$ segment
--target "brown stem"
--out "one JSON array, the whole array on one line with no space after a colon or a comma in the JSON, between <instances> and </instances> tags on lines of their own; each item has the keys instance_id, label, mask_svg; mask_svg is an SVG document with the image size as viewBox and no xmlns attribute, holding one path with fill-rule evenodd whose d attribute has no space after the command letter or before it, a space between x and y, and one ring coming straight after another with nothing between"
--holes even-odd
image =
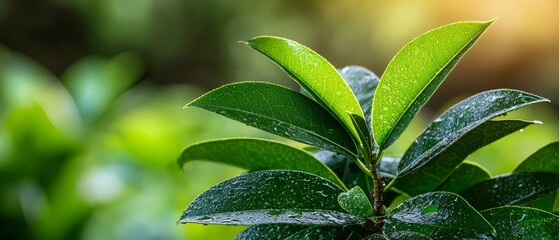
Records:
<instances>
[{"instance_id":1,"label":"brown stem","mask_svg":"<svg viewBox=\"0 0 559 240\"><path fill-rule=\"evenodd\" d=\"M380 233L384 224L384 218L385 210L383 201L384 179L383 177L379 175L377 168L373 166L371 168L371 172L373 176L374 185L374 189L372 195L374 202L374 212L376 217L377 215L377 220L376 224L373 228L375 233Z\"/></svg>"}]
</instances>

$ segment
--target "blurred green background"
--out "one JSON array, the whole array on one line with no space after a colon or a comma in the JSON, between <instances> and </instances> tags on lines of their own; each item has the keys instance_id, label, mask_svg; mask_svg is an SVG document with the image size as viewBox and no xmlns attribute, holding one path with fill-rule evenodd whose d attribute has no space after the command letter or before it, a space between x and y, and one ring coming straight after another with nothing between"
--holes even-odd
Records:
<instances>
[{"instance_id":1,"label":"blurred green background","mask_svg":"<svg viewBox=\"0 0 559 240\"><path fill-rule=\"evenodd\" d=\"M393 154L401 154L424 127L450 104L480 91L496 88L514 88L536 93L552 100L552 104L539 104L508 115L507 117L543 121L544 125L532 126L479 151L468 158L484 165L495 175L512 170L520 161L540 147L559 139L557 116L559 83L559 2L554 0L520 1L465 1L383 1L361 0L336 1L300 0L238 1L210 0L0 0L0 231L3 239L230 239L244 227L232 227L174 224L182 211L193 198L211 185L240 173L240 169L197 161L181 169L174 163L182 148L197 141L225 137L253 136L270 138L269 134L197 109L181 109L186 103L208 90L229 82L247 80L276 82L296 89L296 85L281 70L258 54L236 42L260 35L275 35L294 39L316 50L337 66L362 65L380 75L392 56L408 41L432 28L459 20L498 20L464 58L403 136L389 151Z\"/></svg>"}]
</instances>

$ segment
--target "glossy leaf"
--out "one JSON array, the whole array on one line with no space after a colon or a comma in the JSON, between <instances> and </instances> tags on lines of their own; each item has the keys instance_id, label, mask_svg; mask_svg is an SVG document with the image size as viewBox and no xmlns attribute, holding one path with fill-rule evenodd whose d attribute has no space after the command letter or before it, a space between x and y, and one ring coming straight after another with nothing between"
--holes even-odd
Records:
<instances>
[{"instance_id":1,"label":"glossy leaf","mask_svg":"<svg viewBox=\"0 0 559 240\"><path fill-rule=\"evenodd\" d=\"M338 197L338 202L342 208L351 214L360 218L367 218L373 215L373 209L371 204L367 196L363 190L358 186L351 188L348 192L339 193L341 194Z\"/></svg>"},{"instance_id":2,"label":"glossy leaf","mask_svg":"<svg viewBox=\"0 0 559 240\"><path fill-rule=\"evenodd\" d=\"M433 240L430 237L419 233L406 231L400 231L402 232L397 232L391 233L386 235L385 238L391 240L402 240L406 239L421 240Z\"/></svg>"},{"instance_id":3,"label":"glossy leaf","mask_svg":"<svg viewBox=\"0 0 559 240\"><path fill-rule=\"evenodd\" d=\"M313 228L316 226L289 225L291 224L271 224L267 225L258 225L252 226L243 231L236 236L234 240L283 240L301 231L305 230L309 228Z\"/></svg>"},{"instance_id":4,"label":"glossy leaf","mask_svg":"<svg viewBox=\"0 0 559 240\"><path fill-rule=\"evenodd\" d=\"M379 78L372 72L366 68L359 66L347 66L338 71L350 87L357 99L364 113L366 122L370 129L371 118L372 104L372 100L377 86L379 82Z\"/></svg>"},{"instance_id":5,"label":"glossy leaf","mask_svg":"<svg viewBox=\"0 0 559 240\"><path fill-rule=\"evenodd\" d=\"M488 233L494 232L493 228L484 218L461 197L457 194L446 192L432 192L417 196L406 201L390 211L383 229L384 233L388 234L405 231L414 232L429 236L435 239L440 239L441 236L452 236L459 233L467 235L469 233L473 234L477 232Z\"/></svg>"},{"instance_id":6,"label":"glossy leaf","mask_svg":"<svg viewBox=\"0 0 559 240\"><path fill-rule=\"evenodd\" d=\"M260 52L277 64L291 77L297 82L316 100L325 108L327 109L342 122L358 141L358 137L356 129L352 124L351 120L347 113L348 112L355 114L364 118L364 115L356 98L353 94L351 89L334 67L324 58L309 48L291 40L277 37L265 36L254 38L248 41L248 45L252 48Z\"/></svg>"},{"instance_id":7,"label":"glossy leaf","mask_svg":"<svg viewBox=\"0 0 559 240\"><path fill-rule=\"evenodd\" d=\"M551 213L531 208L527 208L515 206L505 206L482 211L481 214L496 228L496 233L487 236L488 239L502 240L515 239L556 239L559 235L559 217Z\"/></svg>"},{"instance_id":8,"label":"glossy leaf","mask_svg":"<svg viewBox=\"0 0 559 240\"><path fill-rule=\"evenodd\" d=\"M317 146L321 148L352 156L356 155L357 151L350 135L346 132L341 124L327 111L314 101L296 92L282 86L261 82L241 82L226 85L205 94L187 105L197 107L220 114L224 116L271 133L291 139Z\"/></svg>"},{"instance_id":9,"label":"glossy leaf","mask_svg":"<svg viewBox=\"0 0 559 240\"><path fill-rule=\"evenodd\" d=\"M303 172L286 170L268 170L247 173L215 185L197 197L187 208L183 213L178 222L183 223L221 224L226 225L245 225L278 223L285 224L312 225L342 225L359 224L361 220L345 212L337 203L337 197L343 190L335 184L318 176Z\"/></svg>"},{"instance_id":10,"label":"glossy leaf","mask_svg":"<svg viewBox=\"0 0 559 240\"><path fill-rule=\"evenodd\" d=\"M223 163L250 170L269 170L276 169L297 170L311 173L325 178L337 184L341 187L345 189L344 185L334 172L324 164L309 154L303 151L281 143L262 139L237 138L235 139L226 139L203 142L192 145L183 150L182 154L178 160L178 164L181 166L190 161L201 160Z\"/></svg>"},{"instance_id":11,"label":"glossy leaf","mask_svg":"<svg viewBox=\"0 0 559 240\"><path fill-rule=\"evenodd\" d=\"M554 173L559 174L559 142L555 142L547 145L543 147L531 155L517 166L514 172L550 172ZM545 196L524 204L528 206L534 207L548 211L559 211L559 191L557 190L550 193Z\"/></svg>"},{"instance_id":12,"label":"glossy leaf","mask_svg":"<svg viewBox=\"0 0 559 240\"><path fill-rule=\"evenodd\" d=\"M361 157L362 155L364 159L367 165L371 163L369 162L371 158L370 156L373 151L373 141L368 127L364 119L361 117L355 114L347 113L349 114L352 121L352 124L356 127L359 138L361 143L360 147Z\"/></svg>"},{"instance_id":13,"label":"glossy leaf","mask_svg":"<svg viewBox=\"0 0 559 240\"><path fill-rule=\"evenodd\" d=\"M451 192L458 193L463 190L468 188L478 183L491 178L489 172L481 166L475 163L468 162L464 162L458 166L444 182L444 183L439 186L438 190Z\"/></svg>"},{"instance_id":14,"label":"glossy leaf","mask_svg":"<svg viewBox=\"0 0 559 240\"><path fill-rule=\"evenodd\" d=\"M482 210L505 205L521 204L530 200L540 197L545 194L555 190L559 188L559 174L543 172L526 172L522 173L515 173L496 177L479 183L459 193L468 201L468 202L478 210Z\"/></svg>"},{"instance_id":15,"label":"glossy leaf","mask_svg":"<svg viewBox=\"0 0 559 240\"><path fill-rule=\"evenodd\" d=\"M414 39L400 50L388 65L382 76L373 100L372 115L373 137L382 150L388 147L397 139L420 109L427 101L454 67L462 56L475 42L493 21L488 22L461 22L451 24L434 29Z\"/></svg>"},{"instance_id":16,"label":"glossy leaf","mask_svg":"<svg viewBox=\"0 0 559 240\"><path fill-rule=\"evenodd\" d=\"M429 141L426 145L436 145L419 157L426 164L412 163L417 164L416 171L411 173L397 178L396 188L413 196L419 194L435 190L469 154L473 153L478 149L503 137L526 127L534 123L516 120L503 120L501 121L487 121L472 129L467 129L462 134L454 133L447 133L448 138L457 138L456 140L450 141L449 145L443 145ZM439 135L439 138L429 138L433 141L448 141ZM414 143L410 149L417 149L422 147L418 144ZM412 159L409 156L417 154L409 154L409 150L404 157L408 156L407 159ZM401 159L399 168L404 164ZM435 128L427 131L438 131ZM429 153L434 155L425 155Z\"/></svg>"},{"instance_id":17,"label":"glossy leaf","mask_svg":"<svg viewBox=\"0 0 559 240\"><path fill-rule=\"evenodd\" d=\"M292 235L284 239L287 240L304 240L325 239L323 240L332 239L356 240L359 239L354 232L346 228L334 227L316 227L312 228L308 228Z\"/></svg>"},{"instance_id":18,"label":"glossy leaf","mask_svg":"<svg viewBox=\"0 0 559 240\"><path fill-rule=\"evenodd\" d=\"M499 89L480 93L466 99L453 106L445 112L425 129L409 148L403 156L398 169L398 176L404 176L414 171L419 167L425 164L442 152L451 146L469 132L490 119L533 103L548 101L547 99L528 93L516 90L508 89Z\"/></svg>"},{"instance_id":19,"label":"glossy leaf","mask_svg":"<svg viewBox=\"0 0 559 240\"><path fill-rule=\"evenodd\" d=\"M343 155L334 153L329 151L321 150L314 153L313 156L318 159L332 169L348 188L352 188L359 185L362 189L366 189L367 192L371 192L373 184L371 178L364 173L356 164L353 160Z\"/></svg>"}]
</instances>

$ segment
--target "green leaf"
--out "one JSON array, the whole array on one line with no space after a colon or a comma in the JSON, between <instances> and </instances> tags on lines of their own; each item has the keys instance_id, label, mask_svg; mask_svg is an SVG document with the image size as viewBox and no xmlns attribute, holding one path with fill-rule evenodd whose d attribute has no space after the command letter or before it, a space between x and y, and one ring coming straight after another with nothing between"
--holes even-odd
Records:
<instances>
[{"instance_id":1,"label":"green leaf","mask_svg":"<svg viewBox=\"0 0 559 240\"><path fill-rule=\"evenodd\" d=\"M468 233L473 235L477 232L487 233L494 232L493 227L473 208L461 197L457 194L446 192L431 192L414 197L404 202L389 212L383 230L385 234L406 231L418 233L432 237L434 239L439 239L446 236L446 238L459 233L467 235Z\"/></svg>"},{"instance_id":2,"label":"green leaf","mask_svg":"<svg viewBox=\"0 0 559 240\"><path fill-rule=\"evenodd\" d=\"M517 166L514 172L550 172L554 173L559 174L559 142L555 142L547 145L543 147L531 155ZM525 204L527 206L534 207L548 211L559 211L559 192L557 190L550 193L545 196Z\"/></svg>"},{"instance_id":3,"label":"green leaf","mask_svg":"<svg viewBox=\"0 0 559 240\"><path fill-rule=\"evenodd\" d=\"M309 228L314 228L314 226L291 225L287 224L271 224L267 225L258 225L252 226L243 231L236 236L234 240L283 240L301 231L305 230Z\"/></svg>"},{"instance_id":4,"label":"green leaf","mask_svg":"<svg viewBox=\"0 0 559 240\"><path fill-rule=\"evenodd\" d=\"M353 136L355 140L359 140L356 129L352 124L350 117L346 114L349 112L365 118L363 112L360 107L359 103L348 85L333 66L324 58L309 48L291 40L277 37L265 36L250 39L247 44L252 48L260 52L277 64L291 77L297 82L316 100L325 108L331 112L336 118L340 120Z\"/></svg>"},{"instance_id":5,"label":"green leaf","mask_svg":"<svg viewBox=\"0 0 559 240\"><path fill-rule=\"evenodd\" d=\"M373 145L373 141L368 127L364 119L361 117L355 114L347 113L349 114L352 121L352 124L356 127L359 138L361 141L360 151L366 163L366 164L370 164L370 159L371 159L370 155L372 154L374 146ZM355 161L359 161L359 159L355 159Z\"/></svg>"},{"instance_id":6,"label":"green leaf","mask_svg":"<svg viewBox=\"0 0 559 240\"><path fill-rule=\"evenodd\" d=\"M515 206L505 206L482 211L481 214L496 228L496 233L487 236L487 238L496 240L501 239L505 240L512 239L556 239L559 235L559 217L553 214L543 211L535 209Z\"/></svg>"},{"instance_id":7,"label":"green leaf","mask_svg":"<svg viewBox=\"0 0 559 240\"><path fill-rule=\"evenodd\" d=\"M343 190L335 184L325 179L315 175L303 172L287 170L266 170L247 173L215 185L197 197L187 208L179 219L179 223L191 223L237 225L270 224L274 223L306 225L345 225L358 224L363 221L345 212L337 203L337 197Z\"/></svg>"},{"instance_id":8,"label":"green leaf","mask_svg":"<svg viewBox=\"0 0 559 240\"><path fill-rule=\"evenodd\" d=\"M372 179L363 172L357 165L354 160L348 158L348 157L328 151L324 150L319 150L312 155L332 169L348 188L352 188L359 185L363 189L367 189L367 193L368 192L372 191L372 185L373 187Z\"/></svg>"},{"instance_id":9,"label":"green leaf","mask_svg":"<svg viewBox=\"0 0 559 240\"><path fill-rule=\"evenodd\" d=\"M404 175L397 176L395 187L399 190L413 196L419 194L435 190L467 156L480 148L520 129L522 129L534 123L516 120L489 121L482 123L478 126L472 128L468 127L459 133L455 133L447 131L440 131L447 135L424 136L434 131L439 131L438 128L442 122L436 120L418 139L406 153L400 162L399 168L405 165L410 166L406 169L412 169L416 171L408 170L399 173ZM452 118L444 122L454 122ZM403 163L405 157L408 163ZM424 147L428 150L420 149ZM409 156L419 156L414 158Z\"/></svg>"},{"instance_id":10,"label":"green leaf","mask_svg":"<svg viewBox=\"0 0 559 240\"><path fill-rule=\"evenodd\" d=\"M363 67L359 66L347 66L338 71L350 87L357 99L364 113L366 122L370 129L372 105L372 100L377 86L379 82L379 78L375 74L369 70Z\"/></svg>"},{"instance_id":11,"label":"green leaf","mask_svg":"<svg viewBox=\"0 0 559 240\"><path fill-rule=\"evenodd\" d=\"M487 22L459 22L437 28L423 34L410 42L398 52L388 65L382 76L373 100L372 115L373 136L380 148L385 149L397 139L420 109L427 101L454 67L462 56L475 42L493 21Z\"/></svg>"},{"instance_id":12,"label":"green leaf","mask_svg":"<svg viewBox=\"0 0 559 240\"><path fill-rule=\"evenodd\" d=\"M491 177L488 171L478 164L471 162L464 162L458 166L444 182L444 183L439 186L437 190L452 192L457 193L474 185L478 183L491 178Z\"/></svg>"},{"instance_id":13,"label":"green leaf","mask_svg":"<svg viewBox=\"0 0 559 240\"><path fill-rule=\"evenodd\" d=\"M505 205L517 205L542 196L559 188L559 174L543 172L525 172L521 173L516 173L499 176L479 183L459 193L478 210L482 210Z\"/></svg>"},{"instance_id":14,"label":"green leaf","mask_svg":"<svg viewBox=\"0 0 559 240\"><path fill-rule=\"evenodd\" d=\"M355 157L357 152L351 136L346 132L341 124L316 102L296 92L282 86L261 82L241 82L226 85L205 94L187 105L197 107L220 114L224 116L244 123L250 126L284 137L317 146L321 148Z\"/></svg>"},{"instance_id":15,"label":"green leaf","mask_svg":"<svg viewBox=\"0 0 559 240\"><path fill-rule=\"evenodd\" d=\"M304 230L292 235L284 240L298 240L305 239L303 240L325 239L343 239L345 240L356 239L355 233L350 230L346 228L334 227L316 227L312 228L308 228Z\"/></svg>"},{"instance_id":16,"label":"green leaf","mask_svg":"<svg viewBox=\"0 0 559 240\"><path fill-rule=\"evenodd\" d=\"M373 209L371 204L367 196L363 190L357 185L347 192L340 193L338 197L338 202L342 208L351 214L360 218L367 218L373 215Z\"/></svg>"},{"instance_id":17,"label":"green leaf","mask_svg":"<svg viewBox=\"0 0 559 240\"><path fill-rule=\"evenodd\" d=\"M258 170L270 170L275 169L298 170L314 174L325 178L337 184L344 189L346 188L339 178L324 164L309 154L303 151L281 143L262 139L238 138L226 139L203 142L192 145L184 149L178 161L179 166L183 166L186 162L197 160L205 160L215 162L228 164L253 171Z\"/></svg>"},{"instance_id":18,"label":"green leaf","mask_svg":"<svg viewBox=\"0 0 559 240\"><path fill-rule=\"evenodd\" d=\"M399 176L403 176L412 172L435 157L457 141L466 134L478 126L490 119L533 103L548 101L547 99L528 93L522 91L507 89L499 89L480 93L470 97L453 106L445 112L425 129L409 148L403 156L399 166Z\"/></svg>"},{"instance_id":19,"label":"green leaf","mask_svg":"<svg viewBox=\"0 0 559 240\"><path fill-rule=\"evenodd\" d=\"M555 142L547 145L543 147L531 155L522 162L516 168L513 172L550 172L554 173L559 174L559 142Z\"/></svg>"},{"instance_id":20,"label":"green leaf","mask_svg":"<svg viewBox=\"0 0 559 240\"><path fill-rule=\"evenodd\" d=\"M433 240L430 237L419 233L406 231L402 231L400 232L396 232L388 234L385 237L390 240L401 240L405 239L422 240Z\"/></svg>"}]
</instances>

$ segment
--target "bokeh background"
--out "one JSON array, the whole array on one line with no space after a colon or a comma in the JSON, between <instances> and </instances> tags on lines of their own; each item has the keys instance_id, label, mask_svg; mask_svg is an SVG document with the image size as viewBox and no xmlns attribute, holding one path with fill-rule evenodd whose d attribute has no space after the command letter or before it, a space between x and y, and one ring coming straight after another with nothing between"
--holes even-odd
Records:
<instances>
[{"instance_id":1,"label":"bokeh background","mask_svg":"<svg viewBox=\"0 0 559 240\"><path fill-rule=\"evenodd\" d=\"M237 42L261 35L275 35L294 39L312 48L330 60L334 66L363 65L380 76L391 58L405 43L427 30L456 21L499 19L464 58L414 121L402 139L388 150L393 154L401 154L424 127L450 104L480 91L497 88L514 88L536 93L550 99L552 103L534 105L506 117L544 121L543 125L533 126L483 149L468 158L487 167L495 175L512 170L520 161L540 147L559 139L557 112L559 108L559 2L554 0L522 1L518 0L396 1L361 0L336 1L328 0L237 0L0 0L0 235L2 239L230 239L244 227L176 225L176 221L189 202L205 189L243 171L235 168L197 161L181 169L174 163L182 148L197 141L225 137L253 136L270 138L270 135L216 115L195 109L181 109L185 104L206 91L229 82L248 80L275 82L297 89L296 85L276 66L262 56Z\"/></svg>"}]
</instances>

